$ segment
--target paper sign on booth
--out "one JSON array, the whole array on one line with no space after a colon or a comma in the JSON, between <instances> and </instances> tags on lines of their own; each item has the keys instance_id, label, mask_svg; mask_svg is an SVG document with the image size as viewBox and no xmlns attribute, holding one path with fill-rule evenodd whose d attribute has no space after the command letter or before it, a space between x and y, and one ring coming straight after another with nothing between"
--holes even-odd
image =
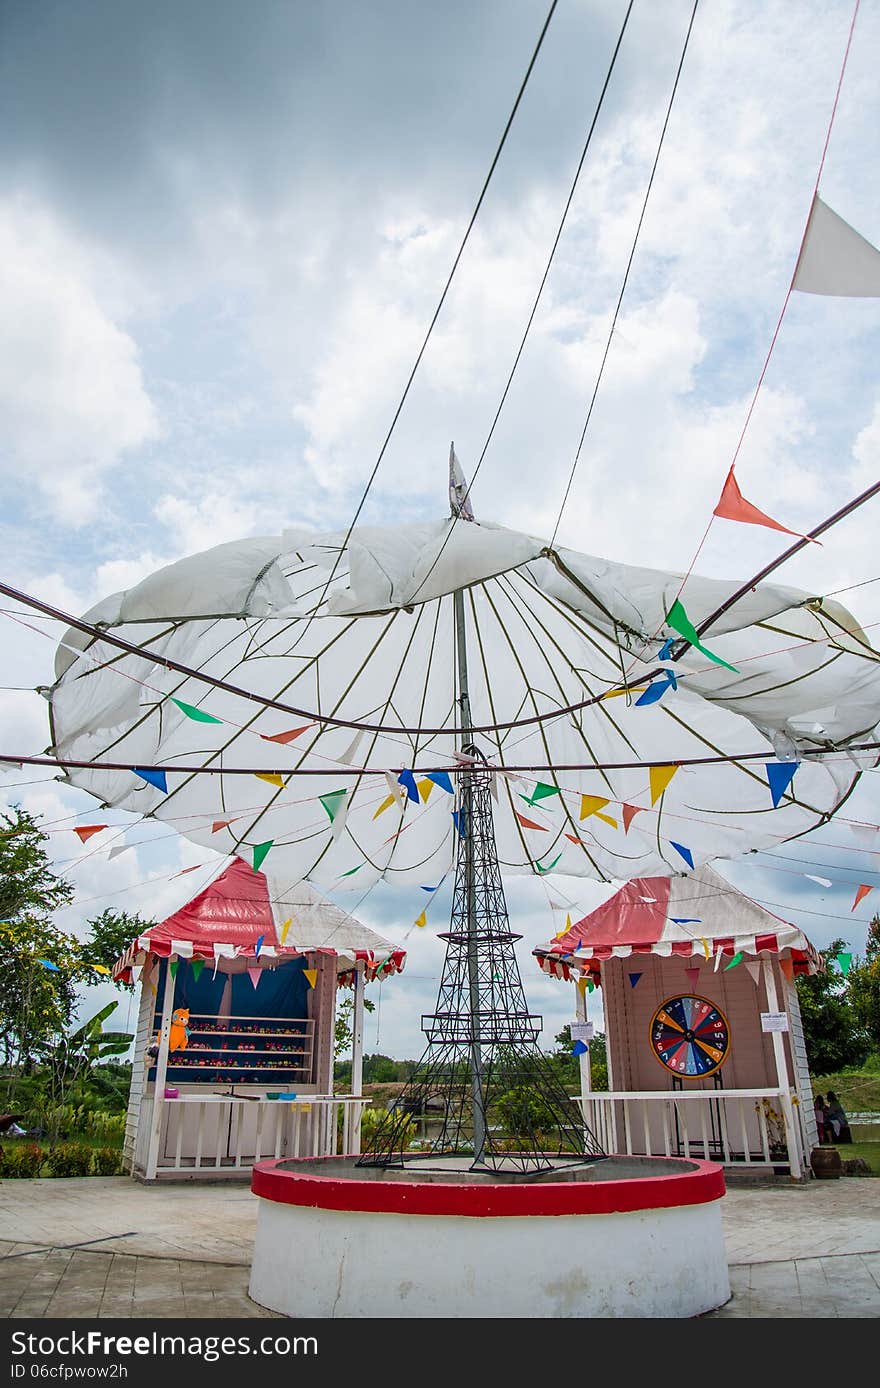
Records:
<instances>
[{"instance_id":1,"label":"paper sign on booth","mask_svg":"<svg viewBox=\"0 0 880 1388\"><path fill-rule=\"evenodd\" d=\"M770 1013L761 1013L761 1017L762 1031L765 1033L776 1032L789 1032L788 1015L784 1012L772 1012Z\"/></svg>"},{"instance_id":2,"label":"paper sign on booth","mask_svg":"<svg viewBox=\"0 0 880 1388\"><path fill-rule=\"evenodd\" d=\"M588 1043L594 1039L594 1023L587 1021L575 1021L570 1024L571 1038L572 1043L580 1041L584 1043Z\"/></svg>"}]
</instances>

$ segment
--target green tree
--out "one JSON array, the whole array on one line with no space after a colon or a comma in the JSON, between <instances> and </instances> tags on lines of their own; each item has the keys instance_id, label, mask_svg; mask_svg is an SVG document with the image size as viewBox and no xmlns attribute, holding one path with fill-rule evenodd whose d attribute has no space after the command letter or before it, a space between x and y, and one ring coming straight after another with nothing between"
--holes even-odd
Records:
<instances>
[{"instance_id":1,"label":"green tree","mask_svg":"<svg viewBox=\"0 0 880 1388\"><path fill-rule=\"evenodd\" d=\"M348 997L341 1002L336 1013L334 1036L334 1059L338 1061L341 1057L349 1052L352 1046L352 1020L354 1005L354 998ZM364 998L364 1008L366 1012L375 1012L375 1005L369 998Z\"/></svg>"},{"instance_id":2,"label":"green tree","mask_svg":"<svg viewBox=\"0 0 880 1388\"><path fill-rule=\"evenodd\" d=\"M117 960L140 934L144 934L157 923L153 920L145 920L138 914L107 908L88 923L90 933L85 947L88 959L111 970ZM88 981L95 984L102 981L102 975L93 971ZM132 992L134 983L117 983L120 987Z\"/></svg>"},{"instance_id":3,"label":"green tree","mask_svg":"<svg viewBox=\"0 0 880 1388\"><path fill-rule=\"evenodd\" d=\"M865 1033L873 1050L880 1053L880 916L874 915L868 927L865 958L854 960L847 977L846 997L858 1025Z\"/></svg>"},{"instance_id":4,"label":"green tree","mask_svg":"<svg viewBox=\"0 0 880 1388\"><path fill-rule=\"evenodd\" d=\"M37 819L19 807L0 815L0 920L10 920L28 913L41 919L50 916L73 899L74 887L53 871L44 845L48 842L48 835L40 829Z\"/></svg>"},{"instance_id":5,"label":"green tree","mask_svg":"<svg viewBox=\"0 0 880 1388\"><path fill-rule=\"evenodd\" d=\"M112 1001L90 1019L43 1048L50 1078L49 1093L53 1108L64 1104L73 1088L82 1088L97 1067L127 1052L133 1038L132 1034L125 1032L104 1031L103 1024L118 1006L118 1002Z\"/></svg>"},{"instance_id":6,"label":"green tree","mask_svg":"<svg viewBox=\"0 0 880 1388\"><path fill-rule=\"evenodd\" d=\"M84 960L80 943L75 937L32 915L0 922L0 1039L6 1065L30 1071L46 1045L69 1025L76 1007L76 984L92 980L94 973Z\"/></svg>"},{"instance_id":7,"label":"green tree","mask_svg":"<svg viewBox=\"0 0 880 1388\"><path fill-rule=\"evenodd\" d=\"M843 939L837 939L821 954L826 964L825 970L810 976L798 976L796 983L803 1022L806 1046L811 1072L818 1075L829 1074L861 1064L871 1048L868 1037L848 999L846 981L841 974L832 969L831 962L846 947Z\"/></svg>"},{"instance_id":8,"label":"green tree","mask_svg":"<svg viewBox=\"0 0 880 1388\"><path fill-rule=\"evenodd\" d=\"M580 1091L580 1069L577 1058L572 1053L570 1025L566 1024L554 1038L560 1050L553 1053L552 1057L562 1072L561 1077L568 1087ZM606 1040L604 1033L595 1033L593 1039L589 1044L592 1089L596 1091L608 1091L608 1079Z\"/></svg>"}]
</instances>

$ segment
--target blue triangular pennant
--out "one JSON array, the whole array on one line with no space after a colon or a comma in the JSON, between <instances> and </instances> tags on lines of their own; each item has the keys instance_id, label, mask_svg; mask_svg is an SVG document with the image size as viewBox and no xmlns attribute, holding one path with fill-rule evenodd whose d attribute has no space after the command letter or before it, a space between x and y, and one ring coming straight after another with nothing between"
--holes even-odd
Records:
<instances>
[{"instance_id":1,"label":"blue triangular pennant","mask_svg":"<svg viewBox=\"0 0 880 1388\"><path fill-rule=\"evenodd\" d=\"M422 803L418 790L413 772L407 769L403 769L398 777L398 782L406 789L408 799L418 804Z\"/></svg>"},{"instance_id":2,"label":"blue triangular pennant","mask_svg":"<svg viewBox=\"0 0 880 1388\"><path fill-rule=\"evenodd\" d=\"M664 672L663 677L653 681L635 702L635 707L644 706L657 702L670 687L677 690L678 684L675 674L670 670Z\"/></svg>"},{"instance_id":3,"label":"blue triangular pennant","mask_svg":"<svg viewBox=\"0 0 880 1388\"><path fill-rule=\"evenodd\" d=\"M426 778L431 781L450 794L454 794L454 788L449 773L443 771L426 773Z\"/></svg>"},{"instance_id":4,"label":"blue triangular pennant","mask_svg":"<svg viewBox=\"0 0 880 1388\"><path fill-rule=\"evenodd\" d=\"M642 972L630 972L628 975L629 981L631 988L635 988L642 976Z\"/></svg>"},{"instance_id":5,"label":"blue triangular pennant","mask_svg":"<svg viewBox=\"0 0 880 1388\"><path fill-rule=\"evenodd\" d=\"M773 762L765 764L765 768L774 808L778 807L781 799L789 787L800 763L796 762Z\"/></svg>"},{"instance_id":6,"label":"blue triangular pennant","mask_svg":"<svg viewBox=\"0 0 880 1388\"><path fill-rule=\"evenodd\" d=\"M462 838L466 837L466 831L464 823L463 810L453 810L451 813L455 827Z\"/></svg>"},{"instance_id":7,"label":"blue triangular pennant","mask_svg":"<svg viewBox=\"0 0 880 1388\"><path fill-rule=\"evenodd\" d=\"M588 1046L582 1041L579 1040L574 1042L572 1049L572 1054L575 1056L579 1056L588 1052Z\"/></svg>"},{"instance_id":8,"label":"blue triangular pennant","mask_svg":"<svg viewBox=\"0 0 880 1388\"><path fill-rule=\"evenodd\" d=\"M262 935L257 938L255 945L255 957L259 957L260 951L265 937L266 936Z\"/></svg>"},{"instance_id":9,"label":"blue triangular pennant","mask_svg":"<svg viewBox=\"0 0 880 1388\"><path fill-rule=\"evenodd\" d=\"M675 639L669 639L662 646L658 654L657 659L661 661L669 661L672 657L671 653L675 644Z\"/></svg>"},{"instance_id":10,"label":"blue triangular pennant","mask_svg":"<svg viewBox=\"0 0 880 1388\"><path fill-rule=\"evenodd\" d=\"M690 923L702 923L701 918L670 918L671 923L681 924L682 925Z\"/></svg>"},{"instance_id":11,"label":"blue triangular pennant","mask_svg":"<svg viewBox=\"0 0 880 1388\"><path fill-rule=\"evenodd\" d=\"M133 768L134 773L158 789L163 793L167 794L167 785L166 774L164 770L158 770L139 768Z\"/></svg>"},{"instance_id":12,"label":"blue triangular pennant","mask_svg":"<svg viewBox=\"0 0 880 1388\"><path fill-rule=\"evenodd\" d=\"M694 861L690 849L674 841L669 841L672 848L676 850L692 870L694 867Z\"/></svg>"}]
</instances>

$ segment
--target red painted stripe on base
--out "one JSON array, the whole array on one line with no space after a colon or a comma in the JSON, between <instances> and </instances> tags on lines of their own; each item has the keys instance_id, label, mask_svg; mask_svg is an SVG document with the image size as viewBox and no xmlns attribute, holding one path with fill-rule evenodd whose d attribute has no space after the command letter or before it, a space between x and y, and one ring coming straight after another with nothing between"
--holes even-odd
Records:
<instances>
[{"instance_id":1,"label":"red painted stripe on base","mask_svg":"<svg viewBox=\"0 0 880 1388\"><path fill-rule=\"evenodd\" d=\"M253 1169L251 1190L258 1196L278 1203L351 1212L374 1212L399 1214L492 1217L607 1214L696 1205L718 1200L726 1193L722 1167L715 1163L693 1160L694 1170L610 1181L506 1185L431 1183L392 1179L387 1181L323 1176L299 1169L306 1161L311 1167L317 1159L282 1159L259 1162Z\"/></svg>"}]
</instances>

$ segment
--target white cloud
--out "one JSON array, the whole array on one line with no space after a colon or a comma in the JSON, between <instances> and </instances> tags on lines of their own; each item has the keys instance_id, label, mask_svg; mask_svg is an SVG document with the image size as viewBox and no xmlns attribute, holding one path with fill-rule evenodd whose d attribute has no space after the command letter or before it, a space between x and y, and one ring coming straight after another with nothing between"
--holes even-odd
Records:
<instances>
[{"instance_id":1,"label":"white cloud","mask_svg":"<svg viewBox=\"0 0 880 1388\"><path fill-rule=\"evenodd\" d=\"M0 403L8 452L5 469L11 479L39 488L47 507L65 523L79 525L94 517L101 506L101 476L127 452L156 438L160 432L156 411L145 389L136 344L109 316L92 286L81 249L47 213L17 198L0 204L0 292L5 306L0 321Z\"/></svg>"}]
</instances>

